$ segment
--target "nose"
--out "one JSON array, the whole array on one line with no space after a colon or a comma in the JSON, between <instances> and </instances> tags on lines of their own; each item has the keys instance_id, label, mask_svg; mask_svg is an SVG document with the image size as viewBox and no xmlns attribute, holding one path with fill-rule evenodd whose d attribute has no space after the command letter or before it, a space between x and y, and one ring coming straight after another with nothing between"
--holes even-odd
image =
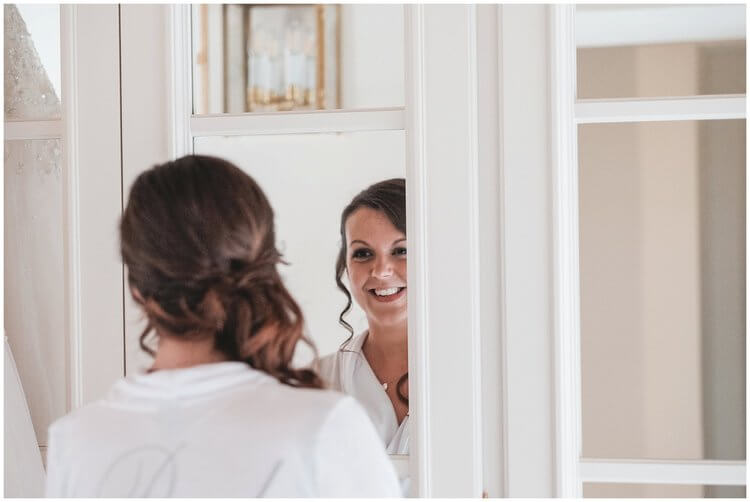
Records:
<instances>
[{"instance_id":1,"label":"nose","mask_svg":"<svg viewBox=\"0 0 750 502\"><path fill-rule=\"evenodd\" d=\"M375 261L374 266L372 272L372 276L376 278L385 278L390 277L393 273L393 265L391 261L389 256L387 257L381 257Z\"/></svg>"}]
</instances>

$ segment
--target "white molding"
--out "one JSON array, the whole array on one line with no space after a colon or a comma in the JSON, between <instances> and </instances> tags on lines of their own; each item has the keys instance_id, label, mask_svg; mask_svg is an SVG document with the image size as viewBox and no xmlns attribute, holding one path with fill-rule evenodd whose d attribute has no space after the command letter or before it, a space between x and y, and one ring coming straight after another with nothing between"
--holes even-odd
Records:
<instances>
[{"instance_id":1,"label":"white molding","mask_svg":"<svg viewBox=\"0 0 750 502\"><path fill-rule=\"evenodd\" d=\"M407 218L409 228L409 259L407 265L410 286L407 291L409 327L408 345L410 377L409 388L411 430L409 469L411 480L411 497L430 497L432 482L432 452L429 440L431 435L429 411L431 406L427 383L430 379L427 357L430 342L429 331L430 311L425 292L429 291L429 267L427 249L427 200L426 129L424 19L424 5L408 5L404 7L405 45L406 164Z\"/></svg>"},{"instance_id":2,"label":"white molding","mask_svg":"<svg viewBox=\"0 0 750 502\"><path fill-rule=\"evenodd\" d=\"M478 188L477 128L476 7L463 5L420 5L407 7L406 24L407 108L407 215L410 231L409 289L410 329L410 363L418 378L415 390L410 389L416 431L417 495L421 497L480 497L482 492L481 392L480 323L479 315L480 283L478 271L479 247L477 224Z\"/></svg>"},{"instance_id":3,"label":"white molding","mask_svg":"<svg viewBox=\"0 0 750 502\"><path fill-rule=\"evenodd\" d=\"M370 131L381 130L403 130L405 126L405 113L403 108L373 110L344 110L301 112L287 112L260 114L256 113L240 114L222 114L193 116L190 120L190 131L193 137L274 134L320 133Z\"/></svg>"},{"instance_id":4,"label":"white molding","mask_svg":"<svg viewBox=\"0 0 750 502\"><path fill-rule=\"evenodd\" d=\"M500 490L496 495L490 491L487 495L492 498L496 497L509 498L508 406L508 383L507 350L508 327L507 320L507 304L508 306L506 275L507 248L505 223L507 216L507 207L505 195L505 188L507 181L505 177L504 150L505 135L504 112L504 89L505 69L503 51L503 42L504 38L503 27L504 6L498 4L496 13L497 45L496 53L497 63L496 102L497 124L497 163L498 175L497 196L498 268L499 282L498 286L499 346L499 357L498 366L496 370L499 374L500 424L500 450L498 454L500 465L496 471ZM485 483L491 491L492 483ZM489 466L485 465L485 472Z\"/></svg>"},{"instance_id":5,"label":"white molding","mask_svg":"<svg viewBox=\"0 0 750 502\"><path fill-rule=\"evenodd\" d=\"M190 133L190 118L192 114L192 67L191 4L174 4L169 6L170 16L168 46L170 51L171 79L171 87L168 92L171 123L170 132L170 154L173 159L192 153L193 149L192 140Z\"/></svg>"},{"instance_id":6,"label":"white molding","mask_svg":"<svg viewBox=\"0 0 750 502\"><path fill-rule=\"evenodd\" d=\"M22 140L54 139L63 137L64 124L64 120L42 120L40 121L6 121L4 124L4 137L5 141Z\"/></svg>"},{"instance_id":7,"label":"white molding","mask_svg":"<svg viewBox=\"0 0 750 502\"><path fill-rule=\"evenodd\" d=\"M480 242L479 251L480 283L481 382L482 444L483 456L482 479L483 497L498 498L506 495L504 448L504 389L503 332L504 300L502 296L502 215L500 195L502 191L500 164L501 131L500 126L500 76L501 62L499 54L500 5L484 4L476 6L477 40L477 102L481 104L477 109L478 173L479 201L477 218Z\"/></svg>"},{"instance_id":8,"label":"white molding","mask_svg":"<svg viewBox=\"0 0 750 502\"><path fill-rule=\"evenodd\" d=\"M582 497L582 486L578 478L578 461L581 450L580 341L580 298L579 285L577 132L575 124L574 107L576 85L575 6L561 4L550 7L551 118L551 138L553 169L553 230L554 326L556 378L556 488L558 497Z\"/></svg>"},{"instance_id":9,"label":"white molding","mask_svg":"<svg viewBox=\"0 0 750 502\"><path fill-rule=\"evenodd\" d=\"M83 390L81 306L80 198L79 191L80 179L78 149L79 134L78 130L77 47L77 5L61 5L61 75L62 79L61 94L62 99L64 171L63 211L65 224L64 240L65 288L65 331L68 349L67 409L71 410L80 407L83 402Z\"/></svg>"},{"instance_id":10,"label":"white molding","mask_svg":"<svg viewBox=\"0 0 750 502\"><path fill-rule=\"evenodd\" d=\"M511 497L553 497L555 493L555 393L553 318L551 173L549 83L549 7L545 5L517 5L503 4L502 8L501 45L502 70L501 75L501 205L503 240L502 249L503 269L502 284L505 388L504 403L506 422L506 496Z\"/></svg>"},{"instance_id":11,"label":"white molding","mask_svg":"<svg viewBox=\"0 0 750 502\"><path fill-rule=\"evenodd\" d=\"M63 135L65 182L63 194L65 235L66 330L69 362L68 405L73 409L101 397L114 382L123 375L123 337L122 266L118 251L117 225L121 212L120 100L119 55L119 7L115 5L87 5L63 5L61 15L63 120L65 124Z\"/></svg>"},{"instance_id":12,"label":"white molding","mask_svg":"<svg viewBox=\"0 0 750 502\"><path fill-rule=\"evenodd\" d=\"M478 122L479 92L477 48L477 4L468 7L466 15L468 38L465 49L468 62L466 74L467 80L466 112L468 116L468 127L465 133L467 142L466 163L468 182L468 224L469 252L468 258L469 284L470 329L468 342L471 352L470 379L471 377L472 406L469 412L472 437L471 461L473 478L469 487L472 491L465 491L466 496L482 496L485 491L483 483L484 471L484 451L483 433L484 417L483 412L482 361L482 321L481 314L482 304L480 234L480 194L479 184L480 180Z\"/></svg>"},{"instance_id":13,"label":"white molding","mask_svg":"<svg viewBox=\"0 0 750 502\"><path fill-rule=\"evenodd\" d=\"M576 10L576 47L600 47L689 42L705 42L727 40L742 40L746 37L745 6L741 4L729 5L653 5L620 4L616 5L579 5Z\"/></svg>"},{"instance_id":14,"label":"white molding","mask_svg":"<svg viewBox=\"0 0 750 502\"><path fill-rule=\"evenodd\" d=\"M746 482L746 463L742 461L661 461L633 460L582 459L580 463L580 474L582 482L635 483L683 484L695 485L744 486Z\"/></svg>"},{"instance_id":15,"label":"white molding","mask_svg":"<svg viewBox=\"0 0 750 502\"><path fill-rule=\"evenodd\" d=\"M746 99L744 95L724 95L720 96L704 96L673 98L634 99L590 100L579 100L575 105L576 124L596 123L610 123L658 121L715 120L738 119L744 119L746 115Z\"/></svg>"}]
</instances>

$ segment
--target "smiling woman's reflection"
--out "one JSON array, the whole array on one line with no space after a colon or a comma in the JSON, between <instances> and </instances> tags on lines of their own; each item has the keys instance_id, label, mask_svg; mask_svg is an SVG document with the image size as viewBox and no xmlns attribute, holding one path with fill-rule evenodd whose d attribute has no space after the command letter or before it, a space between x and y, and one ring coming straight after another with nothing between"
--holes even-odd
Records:
<instances>
[{"instance_id":1,"label":"smiling woman's reflection","mask_svg":"<svg viewBox=\"0 0 750 502\"><path fill-rule=\"evenodd\" d=\"M338 351L321 359L321 375L333 388L356 397L368 413L390 454L408 454L409 424L407 329L407 259L405 185L404 179L391 179L372 185L357 195L343 211L341 219L341 247L336 264L336 282L347 298L347 303L340 316L340 323L351 333ZM343 318L352 307L352 297L367 315L368 330L355 336L352 326ZM342 281L345 272L351 288L351 294Z\"/></svg>"}]
</instances>

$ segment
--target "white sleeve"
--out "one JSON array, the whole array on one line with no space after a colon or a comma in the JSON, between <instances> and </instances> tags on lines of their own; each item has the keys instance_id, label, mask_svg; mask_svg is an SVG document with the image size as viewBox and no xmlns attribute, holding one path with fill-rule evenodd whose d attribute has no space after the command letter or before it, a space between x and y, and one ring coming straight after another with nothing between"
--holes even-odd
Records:
<instances>
[{"instance_id":1,"label":"white sleeve","mask_svg":"<svg viewBox=\"0 0 750 502\"><path fill-rule=\"evenodd\" d=\"M60 427L56 424L52 424L48 432L47 467L47 471L45 487L45 497L59 498L66 496L66 482L65 461L61 458L63 446L60 435Z\"/></svg>"},{"instance_id":2,"label":"white sleeve","mask_svg":"<svg viewBox=\"0 0 750 502\"><path fill-rule=\"evenodd\" d=\"M394 467L387 454L384 446L369 418L359 404L350 395L341 399L329 416L319 432L315 450L315 468L318 497L403 497Z\"/></svg>"}]
</instances>

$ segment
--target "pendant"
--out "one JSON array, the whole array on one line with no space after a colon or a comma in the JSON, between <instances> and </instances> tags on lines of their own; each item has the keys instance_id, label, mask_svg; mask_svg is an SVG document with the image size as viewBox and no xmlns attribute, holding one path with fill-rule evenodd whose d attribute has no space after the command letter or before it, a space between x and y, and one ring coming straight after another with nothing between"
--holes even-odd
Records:
<instances>
[{"instance_id":1,"label":"pendant","mask_svg":"<svg viewBox=\"0 0 750 502\"><path fill-rule=\"evenodd\" d=\"M383 385L382 386L385 391L387 391L388 387L388 383L386 382L381 384Z\"/></svg>"}]
</instances>

